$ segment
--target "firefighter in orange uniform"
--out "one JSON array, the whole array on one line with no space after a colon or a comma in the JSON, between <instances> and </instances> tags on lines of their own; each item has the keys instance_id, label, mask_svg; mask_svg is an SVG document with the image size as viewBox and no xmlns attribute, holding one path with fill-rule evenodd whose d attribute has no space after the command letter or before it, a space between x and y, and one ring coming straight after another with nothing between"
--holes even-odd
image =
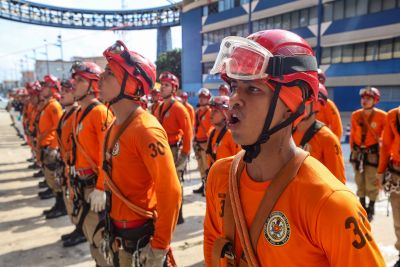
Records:
<instances>
[{"instance_id":1,"label":"firefighter in orange uniform","mask_svg":"<svg viewBox=\"0 0 400 267\"><path fill-rule=\"evenodd\" d=\"M60 166L59 174L64 195L64 201L68 215L71 217L73 204L72 201L73 196L72 193L73 191L71 185L69 166L72 159L72 124L75 113L78 107L74 99L73 93L72 80L63 80L61 83L61 95L60 102L65 109L57 128L58 143L60 151L60 158L62 162ZM82 225L76 225L74 231L70 233L62 235L61 238L64 247L68 247L76 245L86 241L85 237L82 230Z\"/></svg>"},{"instance_id":2,"label":"firefighter in orange uniform","mask_svg":"<svg viewBox=\"0 0 400 267\"><path fill-rule=\"evenodd\" d=\"M355 174L355 179L357 186L357 194L363 207L366 209L370 222L373 218L375 209L374 206L379 193L379 189L376 178L377 169L379 161L379 145L383 129L384 129L387 113L375 107L380 99L380 93L378 89L373 87L367 87L360 90L361 104L362 108L352 113L351 120L350 147L351 151L350 160L353 166ZM366 203L366 197L369 197L369 204Z\"/></svg>"},{"instance_id":3,"label":"firefighter in orange uniform","mask_svg":"<svg viewBox=\"0 0 400 267\"><path fill-rule=\"evenodd\" d=\"M388 111L387 118L382 137L382 145L380 151L379 165L377 171L377 178L379 185L383 185L384 192L388 194L391 203L396 240L395 247L399 252L400 256L400 149L399 151L400 144L400 108L398 107ZM395 267L400 267L400 258L394 266Z\"/></svg>"},{"instance_id":4,"label":"firefighter in orange uniform","mask_svg":"<svg viewBox=\"0 0 400 267\"><path fill-rule=\"evenodd\" d=\"M319 102L321 103L321 107L316 115L317 120L322 122L331 129L333 133L337 136L340 142L342 136L343 130L342 122L341 120L340 113L334 102L328 98L328 92L324 86L319 92ZM324 72L320 69L318 69L318 78L321 84L325 85L326 77Z\"/></svg>"},{"instance_id":5,"label":"firefighter in orange uniform","mask_svg":"<svg viewBox=\"0 0 400 267\"><path fill-rule=\"evenodd\" d=\"M40 98L41 85L39 81L36 81L30 84L31 99L33 105L31 114L29 114L29 122L27 126L28 130L28 136L29 144L31 149L33 164L28 166L28 168L33 169L39 168L36 157L36 135L38 122L40 117L36 115L41 108L43 104L43 100L42 102ZM46 181L43 182L47 185L44 187L48 187ZM38 172L42 172L41 170ZM35 173L33 176L35 177ZM42 176L44 175L39 175Z\"/></svg>"},{"instance_id":6,"label":"firefighter in orange uniform","mask_svg":"<svg viewBox=\"0 0 400 267\"><path fill-rule=\"evenodd\" d=\"M209 106L209 102L211 98L211 92L206 88L201 88L198 92L199 104L199 108L196 110L195 117L194 139L193 146L199 169L200 175L202 182L201 186L197 189L193 190L193 193L204 194L205 182L206 177L208 168L207 157L206 153L208 137L208 133L212 125L210 119L211 110Z\"/></svg>"},{"instance_id":7,"label":"firefighter in orange uniform","mask_svg":"<svg viewBox=\"0 0 400 267\"><path fill-rule=\"evenodd\" d=\"M154 87L151 91L151 98L152 102L151 109L151 114L155 115L156 113L156 111L162 102L161 97L160 90L155 88Z\"/></svg>"},{"instance_id":8,"label":"firefighter in orange uniform","mask_svg":"<svg viewBox=\"0 0 400 267\"><path fill-rule=\"evenodd\" d=\"M193 107L188 101L188 96L187 92L182 92L181 96L182 102L183 106L184 105L188 112L190 116L191 122L191 124L194 128L195 122L195 111Z\"/></svg>"},{"instance_id":9,"label":"firefighter in orange uniform","mask_svg":"<svg viewBox=\"0 0 400 267\"><path fill-rule=\"evenodd\" d=\"M173 156L169 147L167 134L155 117L144 111L139 105L140 97L150 91L156 79L156 67L152 62L135 52L129 51L123 42L117 41L114 45L105 50L104 55L108 62L105 72L101 76L100 84L102 98L107 102L112 103L111 108L115 115L115 120L106 135L103 153L103 168L105 172L105 185L107 189L107 210L104 254L112 261L114 266L128 267L137 266L138 261L143 266L164 266L165 261L179 213L181 197L180 184L175 168Z\"/></svg>"},{"instance_id":10,"label":"firefighter in orange uniform","mask_svg":"<svg viewBox=\"0 0 400 267\"><path fill-rule=\"evenodd\" d=\"M255 33L246 38L231 36L222 40L221 49L211 73L221 73L221 77L230 84L231 93L228 116L228 125L236 142L245 149L234 157L219 160L212 166L207 180L206 203L206 215L204 225L204 250L206 266L259 266L386 266L377 245L372 236L365 212L352 192L332 175L326 167L295 145L291 136L293 122L303 116L305 100L304 96L311 95L316 98L318 93L317 63L311 47L299 36L291 32L283 30L268 30Z\"/></svg>"},{"instance_id":11,"label":"firefighter in orange uniform","mask_svg":"<svg viewBox=\"0 0 400 267\"><path fill-rule=\"evenodd\" d=\"M206 149L208 163L208 167L207 174L208 174L210 168L217 160L235 155L241 150L240 146L234 142L231 131L227 127L226 123L227 117L227 112L229 105L229 96L216 96L211 99L210 103L211 111L210 120L213 126L210 130L207 145L207 151Z\"/></svg>"},{"instance_id":12,"label":"firefighter in orange uniform","mask_svg":"<svg viewBox=\"0 0 400 267\"><path fill-rule=\"evenodd\" d=\"M160 75L159 79L161 83L161 88L160 92L163 99L162 103L157 110L155 115L167 133L169 146L170 146L174 159L175 165L179 178L183 181L183 175L187 162L189 158L192 139L192 128L190 116L185 107L174 97L179 87L179 80L175 75L169 72L165 72ZM184 223L182 208L181 206L178 220L178 224Z\"/></svg>"},{"instance_id":13,"label":"firefighter in orange uniform","mask_svg":"<svg viewBox=\"0 0 400 267\"><path fill-rule=\"evenodd\" d=\"M72 219L76 225L82 225L83 232L90 246L91 255L98 266L109 266L99 250L102 238L101 234L102 228L98 226L104 218L103 214L105 207L104 178L102 172L101 155L105 132L112 119L112 114L105 105L99 102L97 98L99 93L98 82L102 70L97 64L90 62L75 62L71 69L72 74L74 91L74 98L78 103L80 107L74 114L72 126L73 128L73 152L70 169L71 175L71 182L74 192Z\"/></svg>"},{"instance_id":14,"label":"firefighter in orange uniform","mask_svg":"<svg viewBox=\"0 0 400 267\"><path fill-rule=\"evenodd\" d=\"M39 155L40 153L39 160L41 163L46 182L49 188L44 191L39 193L40 199L46 199L55 196L56 200L55 204L51 209L43 211L47 219L55 218L66 215L66 211L62 194L61 186L56 178L57 158L59 157L56 133L56 129L63 112L62 108L59 102L54 98L54 94L60 90L60 84L57 78L51 75L46 75L44 78L44 82L41 88L40 97L43 101L43 105L36 116L40 119L38 121L36 137L36 150Z\"/></svg>"},{"instance_id":15,"label":"firefighter in orange uniform","mask_svg":"<svg viewBox=\"0 0 400 267\"><path fill-rule=\"evenodd\" d=\"M330 170L332 174L344 184L346 183L345 170L344 161L340 143L336 135L323 123L315 119L317 113L318 115L319 103L317 100L309 99L306 104L306 108L305 117L297 125L293 134L293 138L296 145L309 152L311 156L312 156L318 160ZM320 83L319 86L319 92L324 89L324 85Z\"/></svg>"}]
</instances>

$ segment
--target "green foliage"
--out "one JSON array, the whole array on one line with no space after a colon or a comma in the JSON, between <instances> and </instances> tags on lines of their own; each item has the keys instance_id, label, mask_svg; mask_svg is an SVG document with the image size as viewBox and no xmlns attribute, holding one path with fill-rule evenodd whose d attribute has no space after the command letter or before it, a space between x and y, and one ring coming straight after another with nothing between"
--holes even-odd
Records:
<instances>
[{"instance_id":1,"label":"green foliage","mask_svg":"<svg viewBox=\"0 0 400 267\"><path fill-rule=\"evenodd\" d=\"M172 73L177 76L180 81L181 81L181 49L173 49L175 50L168 51L164 53L160 54L156 61L157 71L157 81L159 81L158 78L160 74L166 71L168 71Z\"/></svg>"}]
</instances>

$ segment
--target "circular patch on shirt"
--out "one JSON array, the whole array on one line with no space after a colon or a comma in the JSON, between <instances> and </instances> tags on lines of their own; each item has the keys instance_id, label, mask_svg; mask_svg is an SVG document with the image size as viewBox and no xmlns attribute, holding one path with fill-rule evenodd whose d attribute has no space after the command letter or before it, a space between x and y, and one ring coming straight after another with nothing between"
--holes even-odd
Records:
<instances>
[{"instance_id":1,"label":"circular patch on shirt","mask_svg":"<svg viewBox=\"0 0 400 267\"><path fill-rule=\"evenodd\" d=\"M370 124L371 128L376 128L377 126L376 122L373 122Z\"/></svg>"},{"instance_id":2,"label":"circular patch on shirt","mask_svg":"<svg viewBox=\"0 0 400 267\"><path fill-rule=\"evenodd\" d=\"M273 211L269 216L266 221L264 225L264 235L268 242L272 245L277 246L281 246L287 243L290 237L290 226L288 220L284 214L282 212L278 211Z\"/></svg>"},{"instance_id":3,"label":"circular patch on shirt","mask_svg":"<svg viewBox=\"0 0 400 267\"><path fill-rule=\"evenodd\" d=\"M116 156L118 155L120 151L120 146L118 141L114 146L112 152L112 156Z\"/></svg>"},{"instance_id":4,"label":"circular patch on shirt","mask_svg":"<svg viewBox=\"0 0 400 267\"><path fill-rule=\"evenodd\" d=\"M168 112L167 111L164 117L167 118L169 117L170 113Z\"/></svg>"}]
</instances>

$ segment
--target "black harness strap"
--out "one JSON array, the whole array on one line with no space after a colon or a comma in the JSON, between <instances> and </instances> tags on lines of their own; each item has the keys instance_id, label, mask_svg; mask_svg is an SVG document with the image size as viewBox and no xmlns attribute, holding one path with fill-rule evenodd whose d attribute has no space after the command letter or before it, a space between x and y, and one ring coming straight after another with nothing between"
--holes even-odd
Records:
<instances>
[{"instance_id":1,"label":"black harness strap","mask_svg":"<svg viewBox=\"0 0 400 267\"><path fill-rule=\"evenodd\" d=\"M59 121L56 131L59 137L61 138L62 129L64 125L63 125L66 120L72 115L77 108L76 106L72 108L67 114L65 111Z\"/></svg>"},{"instance_id":2,"label":"black harness strap","mask_svg":"<svg viewBox=\"0 0 400 267\"><path fill-rule=\"evenodd\" d=\"M175 101L173 98L171 101L171 104L167 107L165 111L162 110L164 105L164 103L162 103L159 109L159 113L160 123L162 125L166 114L172 107L174 105Z\"/></svg>"},{"instance_id":3,"label":"black harness strap","mask_svg":"<svg viewBox=\"0 0 400 267\"><path fill-rule=\"evenodd\" d=\"M215 154L212 148L212 141L214 137L216 130L217 129L213 129L211 133L210 134L207 147L206 153L209 154L212 158L215 163L216 160L216 152ZM215 146L219 146L222 139L226 133L227 132L227 128L225 125L224 127L219 134L216 140Z\"/></svg>"},{"instance_id":4,"label":"black harness strap","mask_svg":"<svg viewBox=\"0 0 400 267\"><path fill-rule=\"evenodd\" d=\"M78 126L90 112L92 110L97 106L100 105L100 102L96 102L98 101L91 103L84 111L81 118L79 119ZM70 164L71 166L76 164L76 152L77 146L75 142L74 138L72 138L72 160ZM79 112L79 110L76 115L77 117ZM75 134L77 133L72 133Z\"/></svg>"},{"instance_id":5,"label":"black harness strap","mask_svg":"<svg viewBox=\"0 0 400 267\"><path fill-rule=\"evenodd\" d=\"M302 148L307 144L320 129L325 126L325 124L317 120L307 129L307 130L304 135L299 145Z\"/></svg>"}]
</instances>

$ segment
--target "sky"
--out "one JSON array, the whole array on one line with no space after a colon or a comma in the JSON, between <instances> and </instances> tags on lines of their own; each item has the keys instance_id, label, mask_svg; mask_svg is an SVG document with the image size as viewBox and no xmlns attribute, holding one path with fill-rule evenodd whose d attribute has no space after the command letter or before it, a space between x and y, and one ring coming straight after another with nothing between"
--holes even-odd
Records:
<instances>
[{"instance_id":1,"label":"sky","mask_svg":"<svg viewBox=\"0 0 400 267\"><path fill-rule=\"evenodd\" d=\"M33 70L34 66L34 59L35 55L32 49L36 49L36 58L44 60L46 59L44 42L45 38L49 44L53 44L57 42L57 36L61 34L63 42L63 59L68 60L74 56L88 57L97 56L101 56L103 51L117 40L122 38L120 34L107 31L101 31L79 30L40 26L21 23L0 19L0 34L1 38L0 47L0 81L20 78L19 72L22 70ZM156 30L142 30L138 31L125 31L124 40L130 50L134 50L154 61L156 60ZM114 0L31 0L33 2L56 6L85 9L110 10L119 10L122 6L122 1ZM143 1L135 0L124 0L124 6L128 9L138 9L169 5L170 3L166 0L147 0ZM173 48L181 48L181 27L172 27L172 44ZM48 45L49 60L55 60L61 58L60 48L53 45Z\"/></svg>"}]
</instances>

